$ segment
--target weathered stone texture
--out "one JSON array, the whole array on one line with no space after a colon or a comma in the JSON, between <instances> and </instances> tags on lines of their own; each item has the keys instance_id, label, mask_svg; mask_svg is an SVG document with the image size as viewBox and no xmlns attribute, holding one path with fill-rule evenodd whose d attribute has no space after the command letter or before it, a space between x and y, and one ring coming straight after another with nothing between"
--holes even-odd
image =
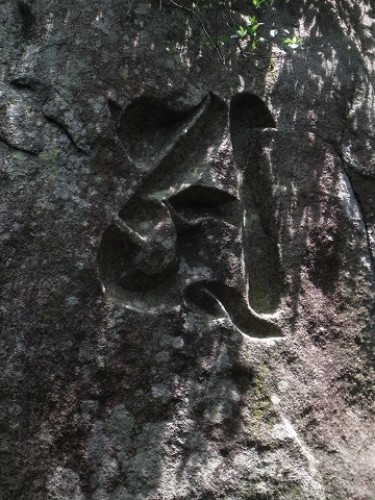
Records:
<instances>
[{"instance_id":1,"label":"weathered stone texture","mask_svg":"<svg viewBox=\"0 0 375 500\"><path fill-rule=\"evenodd\" d=\"M304 46L292 52L271 44L246 57L234 43L222 49L224 66L195 15L168 2L110 0L2 0L0 7L0 320L0 498L6 500L339 500L373 500L375 494L374 387L375 187L374 2L275 0L260 16L270 25L300 33ZM231 1L230 14L201 11L202 20L212 36L249 12L249 2Z\"/></svg>"}]
</instances>

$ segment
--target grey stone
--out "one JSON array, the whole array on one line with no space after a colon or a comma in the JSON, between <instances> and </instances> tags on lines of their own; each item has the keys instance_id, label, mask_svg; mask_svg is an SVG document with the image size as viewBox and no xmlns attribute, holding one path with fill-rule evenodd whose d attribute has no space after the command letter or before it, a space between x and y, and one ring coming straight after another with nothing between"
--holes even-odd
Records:
<instances>
[{"instance_id":1,"label":"grey stone","mask_svg":"<svg viewBox=\"0 0 375 500\"><path fill-rule=\"evenodd\" d=\"M0 249L0 498L6 500L312 500L374 500L374 393L375 185L374 154L374 6L372 2L296 1L273 2L255 13L261 21L280 30L272 45L260 46L253 54L235 41L216 49L203 31L202 24L215 41L218 34L228 35L253 12L251 2L233 1L227 10L198 9L191 2L149 1L2 0L0 30ZM302 37L302 46L295 50L282 49L285 29Z\"/></svg>"}]
</instances>

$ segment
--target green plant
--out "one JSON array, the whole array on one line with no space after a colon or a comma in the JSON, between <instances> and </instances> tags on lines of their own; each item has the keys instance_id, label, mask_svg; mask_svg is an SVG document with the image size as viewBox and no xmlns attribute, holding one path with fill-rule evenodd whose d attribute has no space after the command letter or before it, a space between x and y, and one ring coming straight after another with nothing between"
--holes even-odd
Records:
<instances>
[{"instance_id":1,"label":"green plant","mask_svg":"<svg viewBox=\"0 0 375 500\"><path fill-rule=\"evenodd\" d=\"M181 0L168 0L169 4L186 12L197 19L204 34L206 39L203 45L207 47L212 47L216 52L222 64L226 65L226 54L230 53L230 47L231 41L236 43L241 55L245 56L256 51L261 43L264 43L266 47L270 47L274 43L287 49L296 49L301 47L302 43L302 39L296 34L291 34L286 30L281 30L284 34L284 39L279 31L273 27L268 28L255 14L261 11L261 8L268 8L271 4L273 0L250 0L249 2L254 14L244 18L244 23L236 26L235 18L232 11L230 0L195 0L192 2ZM227 27L223 27L221 33L218 29L218 19L222 18ZM212 24L213 14L216 21Z\"/></svg>"},{"instance_id":2,"label":"green plant","mask_svg":"<svg viewBox=\"0 0 375 500\"><path fill-rule=\"evenodd\" d=\"M255 50L257 46L259 41L263 41L264 39L260 37L258 33L259 27L265 23L260 23L255 16L249 16L246 20L246 25L240 25L237 29L234 35L232 35L232 38L237 38L243 40L248 39L248 46L250 46L252 50Z\"/></svg>"},{"instance_id":3,"label":"green plant","mask_svg":"<svg viewBox=\"0 0 375 500\"><path fill-rule=\"evenodd\" d=\"M229 43L230 39L230 37L228 36L222 35L218 37L217 43L221 46L223 46Z\"/></svg>"},{"instance_id":4,"label":"green plant","mask_svg":"<svg viewBox=\"0 0 375 500\"><path fill-rule=\"evenodd\" d=\"M302 43L302 39L300 37L295 34L294 34L289 37L285 38L283 41L283 45L284 45L292 49L295 49L300 47Z\"/></svg>"},{"instance_id":5,"label":"green plant","mask_svg":"<svg viewBox=\"0 0 375 500\"><path fill-rule=\"evenodd\" d=\"M268 3L268 0L252 0L252 2L253 6L257 9L259 8L264 4Z\"/></svg>"}]
</instances>

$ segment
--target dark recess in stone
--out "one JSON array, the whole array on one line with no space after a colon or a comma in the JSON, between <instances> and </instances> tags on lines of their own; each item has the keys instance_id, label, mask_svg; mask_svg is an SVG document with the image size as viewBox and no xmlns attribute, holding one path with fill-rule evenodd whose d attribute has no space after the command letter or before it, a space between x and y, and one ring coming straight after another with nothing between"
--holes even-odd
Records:
<instances>
[{"instance_id":1,"label":"dark recess in stone","mask_svg":"<svg viewBox=\"0 0 375 500\"><path fill-rule=\"evenodd\" d=\"M234 201L236 199L226 191L207 186L199 185L193 185L176 194L169 199L170 203L176 208L192 205L196 206L197 205L201 206L214 207L218 206L230 201Z\"/></svg>"},{"instance_id":2,"label":"dark recess in stone","mask_svg":"<svg viewBox=\"0 0 375 500\"><path fill-rule=\"evenodd\" d=\"M166 135L160 126L160 133L150 134L146 130L143 136L138 137L137 142L138 150L133 149L135 154L130 156L136 159L144 159L146 150L150 160L156 153L165 152L157 166L145 179L139 191L143 194L147 195L151 192L169 187L175 183L191 168L193 162L199 164L206 154L208 148L221 139L227 116L226 113L227 109L225 103L214 95L210 94L197 106L179 115L182 119L169 127L170 131ZM177 139L175 135L183 130L187 130ZM170 147L172 143L174 145L166 152L166 146ZM131 149L127 149L131 154Z\"/></svg>"},{"instance_id":3,"label":"dark recess in stone","mask_svg":"<svg viewBox=\"0 0 375 500\"><path fill-rule=\"evenodd\" d=\"M48 91L49 88L48 85L37 79L32 77L23 75L17 78L12 79L10 82L12 85L21 90L27 89L33 91L41 93L42 92Z\"/></svg>"},{"instance_id":4,"label":"dark recess in stone","mask_svg":"<svg viewBox=\"0 0 375 500\"><path fill-rule=\"evenodd\" d=\"M146 143L152 148L156 147L160 150L173 136L177 127L190 118L195 112L197 108L191 108L186 111L177 111L170 108L162 101L152 96L143 96L134 100L123 112L118 122L118 132L120 139L130 155L139 154L143 154L139 147L143 148ZM117 109L112 105L110 108L114 117L116 117Z\"/></svg>"},{"instance_id":5,"label":"dark recess in stone","mask_svg":"<svg viewBox=\"0 0 375 500\"><path fill-rule=\"evenodd\" d=\"M137 257L141 251L139 247L129 240L130 239L112 224L104 233L98 253L98 261L101 277L106 287L120 286L122 288L129 291L140 292L150 290L161 284L175 269L175 263L173 262L159 273L155 273L149 274L141 270L137 264Z\"/></svg>"},{"instance_id":6,"label":"dark recess in stone","mask_svg":"<svg viewBox=\"0 0 375 500\"><path fill-rule=\"evenodd\" d=\"M270 111L262 99L257 96L256 95L244 92L245 93L238 93L232 98L230 108L230 115L231 125L235 125L241 130L247 130L250 128L276 128L276 123ZM236 131L231 128L231 133Z\"/></svg>"},{"instance_id":7,"label":"dark recess in stone","mask_svg":"<svg viewBox=\"0 0 375 500\"><path fill-rule=\"evenodd\" d=\"M248 160L250 138L254 129L276 128L276 123L271 113L265 104L258 96L248 93L239 93L232 98L230 106L230 130L236 163L243 168Z\"/></svg>"},{"instance_id":8,"label":"dark recess in stone","mask_svg":"<svg viewBox=\"0 0 375 500\"><path fill-rule=\"evenodd\" d=\"M22 35L25 40L30 40L32 37L35 25L36 20L35 16L32 11L31 7L24 1L19 1L19 9L21 17L22 25Z\"/></svg>"},{"instance_id":9,"label":"dark recess in stone","mask_svg":"<svg viewBox=\"0 0 375 500\"><path fill-rule=\"evenodd\" d=\"M123 111L122 107L118 104L118 103L111 99L108 100L108 106L112 117L117 129L119 126L120 121Z\"/></svg>"},{"instance_id":10,"label":"dark recess in stone","mask_svg":"<svg viewBox=\"0 0 375 500\"><path fill-rule=\"evenodd\" d=\"M199 185L193 185L171 197L168 201L171 210L171 214L174 219L177 229L181 226L185 230L194 223L207 217L218 219L224 219L229 223L239 208L239 201L233 196L226 191L211 187Z\"/></svg>"},{"instance_id":11,"label":"dark recess in stone","mask_svg":"<svg viewBox=\"0 0 375 500\"><path fill-rule=\"evenodd\" d=\"M230 108L230 129L236 163L244 170L244 178L241 197L248 214L252 216L252 224L245 229L245 254L247 258L247 267L249 275L249 302L259 312L265 313L275 310L278 306L283 289L284 280L279 259L277 244L277 224L274 213L272 185L275 180L270 177L270 172L264 161L263 154L264 148L267 144L267 134L263 134L264 129L276 129L276 122L266 104L257 96L247 93L240 93L233 97Z\"/></svg>"}]
</instances>

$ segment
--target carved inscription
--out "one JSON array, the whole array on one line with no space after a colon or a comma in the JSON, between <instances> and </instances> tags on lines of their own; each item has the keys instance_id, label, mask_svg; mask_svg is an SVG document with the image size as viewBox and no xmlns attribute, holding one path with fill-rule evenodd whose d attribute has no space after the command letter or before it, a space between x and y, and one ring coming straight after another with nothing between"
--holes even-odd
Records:
<instances>
[{"instance_id":1,"label":"carved inscription","mask_svg":"<svg viewBox=\"0 0 375 500\"><path fill-rule=\"evenodd\" d=\"M171 308L182 304L201 313L215 317L227 317L239 331L252 337L263 338L282 336L280 330L274 323L255 312L249 304L249 291L248 261L245 226L244 180L247 164L251 159L246 131L257 128L275 128L275 122L263 102L254 95L240 94L234 97L229 108L221 99L210 93L198 106L183 113L171 110L156 98L140 97L124 110L119 121L118 133L130 160L139 172L140 181L134 193L124 205L103 236L98 257L100 274L107 292L121 299L130 307L151 311Z\"/></svg>"}]
</instances>

